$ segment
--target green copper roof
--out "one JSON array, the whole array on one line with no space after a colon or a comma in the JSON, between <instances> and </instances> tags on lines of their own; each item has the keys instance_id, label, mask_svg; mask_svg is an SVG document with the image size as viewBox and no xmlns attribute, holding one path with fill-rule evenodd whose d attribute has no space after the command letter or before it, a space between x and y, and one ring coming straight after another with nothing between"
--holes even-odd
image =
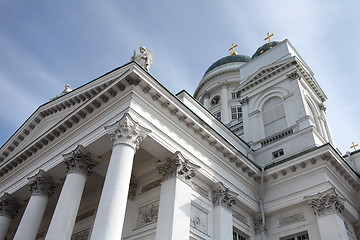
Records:
<instances>
[{"instance_id":1,"label":"green copper roof","mask_svg":"<svg viewBox=\"0 0 360 240\"><path fill-rule=\"evenodd\" d=\"M267 51L275 46L281 42L272 41L274 42L270 42L265 44L257 49L257 50L254 54L251 59L253 59L258 56Z\"/></svg>"},{"instance_id":2,"label":"green copper roof","mask_svg":"<svg viewBox=\"0 0 360 240\"><path fill-rule=\"evenodd\" d=\"M204 75L205 75L209 72L217 67L228 63L237 62L247 62L251 60L249 56L243 55L230 55L225 57L224 57L218 60L211 65L207 70Z\"/></svg>"}]
</instances>

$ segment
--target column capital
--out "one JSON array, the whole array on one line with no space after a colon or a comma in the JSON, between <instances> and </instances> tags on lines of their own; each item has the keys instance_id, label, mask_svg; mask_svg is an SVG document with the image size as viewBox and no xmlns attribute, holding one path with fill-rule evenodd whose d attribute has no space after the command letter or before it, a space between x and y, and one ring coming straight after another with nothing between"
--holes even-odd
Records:
<instances>
[{"instance_id":1,"label":"column capital","mask_svg":"<svg viewBox=\"0 0 360 240\"><path fill-rule=\"evenodd\" d=\"M214 206L216 206L221 205L230 210L233 205L235 204L235 200L238 195L238 194L232 191L225 187L223 183L219 182L218 183L217 182L213 191L213 202Z\"/></svg>"},{"instance_id":2,"label":"column capital","mask_svg":"<svg viewBox=\"0 0 360 240\"><path fill-rule=\"evenodd\" d=\"M221 88L226 88L228 84L228 81L226 80L219 83L219 84Z\"/></svg>"},{"instance_id":3,"label":"column capital","mask_svg":"<svg viewBox=\"0 0 360 240\"><path fill-rule=\"evenodd\" d=\"M345 199L341 197L336 193L334 188L330 188L324 192L309 196L303 197L307 201L311 208L313 208L314 212L317 217L329 214L336 213L341 213L344 209L344 205Z\"/></svg>"},{"instance_id":4,"label":"column capital","mask_svg":"<svg viewBox=\"0 0 360 240\"><path fill-rule=\"evenodd\" d=\"M64 163L66 164L67 172L68 173L79 173L85 175L86 177L91 175L92 174L92 170L95 165L95 162L90 158L90 154L86 152L84 147L82 145L78 145L75 150L74 150L69 153L63 155L64 159Z\"/></svg>"},{"instance_id":5,"label":"column capital","mask_svg":"<svg viewBox=\"0 0 360 240\"><path fill-rule=\"evenodd\" d=\"M121 144L125 144L130 146L137 150L139 147L140 142L151 132L150 130L143 127L133 120L131 116L127 113L125 113L121 119L115 123L111 125L107 126L105 126L105 129L110 136L113 143L113 145Z\"/></svg>"},{"instance_id":6,"label":"column capital","mask_svg":"<svg viewBox=\"0 0 360 240\"><path fill-rule=\"evenodd\" d=\"M52 177L48 175L45 171L40 169L37 174L33 176L28 178L31 194L32 195L42 195L48 198L51 198L54 193L57 186L57 184L53 181Z\"/></svg>"},{"instance_id":7,"label":"column capital","mask_svg":"<svg viewBox=\"0 0 360 240\"><path fill-rule=\"evenodd\" d=\"M5 192L0 198L0 216L4 216L9 218L13 218L17 215L19 210L21 206L16 199L9 194L10 193Z\"/></svg>"},{"instance_id":8,"label":"column capital","mask_svg":"<svg viewBox=\"0 0 360 240\"><path fill-rule=\"evenodd\" d=\"M163 176L164 180L168 179L172 177L177 177L182 180L186 182L190 181L195 175L196 171L201 167L197 165L192 163L187 159L185 159L183 155L178 151L176 152L175 152L172 158L168 158L166 163L163 165L159 167L159 173Z\"/></svg>"}]
</instances>

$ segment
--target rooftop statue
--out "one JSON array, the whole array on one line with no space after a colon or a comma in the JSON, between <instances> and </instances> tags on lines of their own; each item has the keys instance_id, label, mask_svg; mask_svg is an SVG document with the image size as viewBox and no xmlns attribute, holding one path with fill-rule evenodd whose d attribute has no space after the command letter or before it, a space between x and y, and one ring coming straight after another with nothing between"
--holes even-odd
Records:
<instances>
[{"instance_id":1,"label":"rooftop statue","mask_svg":"<svg viewBox=\"0 0 360 240\"><path fill-rule=\"evenodd\" d=\"M135 61L138 63L148 71L149 71L150 66L152 63L152 52L149 50L145 48L147 47L142 46L139 48L140 52L138 55L136 52L136 50L134 50L134 53L132 57L131 56L131 60Z\"/></svg>"}]
</instances>

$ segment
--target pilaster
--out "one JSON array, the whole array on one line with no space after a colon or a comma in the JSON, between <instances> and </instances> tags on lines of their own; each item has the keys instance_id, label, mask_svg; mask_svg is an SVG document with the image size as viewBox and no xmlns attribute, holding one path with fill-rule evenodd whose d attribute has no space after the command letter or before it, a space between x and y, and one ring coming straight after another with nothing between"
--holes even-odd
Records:
<instances>
[{"instance_id":1,"label":"pilaster","mask_svg":"<svg viewBox=\"0 0 360 240\"><path fill-rule=\"evenodd\" d=\"M223 183L219 182L215 186L213 192L213 199L214 209L213 218L214 230L213 228L214 239L232 239L233 228L232 219L232 207L235 203L236 198L238 194L230 190L229 188L225 187Z\"/></svg>"},{"instance_id":2,"label":"pilaster","mask_svg":"<svg viewBox=\"0 0 360 240\"><path fill-rule=\"evenodd\" d=\"M333 187L323 192L310 196L303 197L308 201L309 206L314 210L314 213L317 217L317 221L320 234L322 240L331 239L340 239L345 240L349 239L345 225L341 215L341 213L344 209L344 205L345 199L339 196Z\"/></svg>"},{"instance_id":3,"label":"pilaster","mask_svg":"<svg viewBox=\"0 0 360 240\"><path fill-rule=\"evenodd\" d=\"M167 159L167 161L164 165L159 167L159 172L163 177L163 181L161 185L160 199L156 235L156 240L166 240L170 239L177 240L189 240L191 208L191 182L197 171L200 167L192 163L183 156L180 152L176 152L172 158Z\"/></svg>"}]
</instances>

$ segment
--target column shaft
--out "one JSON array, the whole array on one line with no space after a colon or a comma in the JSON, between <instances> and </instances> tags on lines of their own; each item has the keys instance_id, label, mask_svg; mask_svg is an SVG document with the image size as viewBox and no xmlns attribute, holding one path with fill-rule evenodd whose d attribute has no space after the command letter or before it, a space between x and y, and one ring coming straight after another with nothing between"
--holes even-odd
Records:
<instances>
[{"instance_id":1,"label":"column shaft","mask_svg":"<svg viewBox=\"0 0 360 240\"><path fill-rule=\"evenodd\" d=\"M221 84L221 116L222 122L226 124L230 122L229 115L230 115L229 111L228 102L228 91L227 82L225 82Z\"/></svg>"},{"instance_id":2,"label":"column shaft","mask_svg":"<svg viewBox=\"0 0 360 240\"><path fill-rule=\"evenodd\" d=\"M232 214L231 212L220 205L219 205L215 207L214 206L213 225L214 223L213 232L214 239L232 239L233 226L232 219Z\"/></svg>"},{"instance_id":3,"label":"column shaft","mask_svg":"<svg viewBox=\"0 0 360 240\"><path fill-rule=\"evenodd\" d=\"M28 240L35 239L39 229L49 198L43 195L32 195L30 198L23 216L14 237L14 240Z\"/></svg>"},{"instance_id":4,"label":"column shaft","mask_svg":"<svg viewBox=\"0 0 360 240\"><path fill-rule=\"evenodd\" d=\"M125 214L129 187L131 176L132 167L135 150L129 145L125 144L116 144L113 148L111 157L108 168L104 185L101 196L91 237L92 240L104 240L121 239Z\"/></svg>"},{"instance_id":5,"label":"column shaft","mask_svg":"<svg viewBox=\"0 0 360 240\"><path fill-rule=\"evenodd\" d=\"M333 214L332 214L321 216L317 219L320 235L322 240L337 239L346 240L350 239L348 237L347 231L345 227L344 221L335 213Z\"/></svg>"},{"instance_id":6,"label":"column shaft","mask_svg":"<svg viewBox=\"0 0 360 240\"><path fill-rule=\"evenodd\" d=\"M161 189L158 218L156 236L156 240L189 240L190 223L191 203L191 187L187 184L176 177L172 177L162 183Z\"/></svg>"},{"instance_id":7,"label":"column shaft","mask_svg":"<svg viewBox=\"0 0 360 240\"><path fill-rule=\"evenodd\" d=\"M80 173L72 172L67 175L65 182L63 187L52 219L45 240L70 240L76 218L82 195L86 180L86 176Z\"/></svg>"},{"instance_id":8,"label":"column shaft","mask_svg":"<svg viewBox=\"0 0 360 240\"><path fill-rule=\"evenodd\" d=\"M0 216L0 239L5 239L8 229L10 226L10 224L12 220L10 217L4 216Z\"/></svg>"}]
</instances>

